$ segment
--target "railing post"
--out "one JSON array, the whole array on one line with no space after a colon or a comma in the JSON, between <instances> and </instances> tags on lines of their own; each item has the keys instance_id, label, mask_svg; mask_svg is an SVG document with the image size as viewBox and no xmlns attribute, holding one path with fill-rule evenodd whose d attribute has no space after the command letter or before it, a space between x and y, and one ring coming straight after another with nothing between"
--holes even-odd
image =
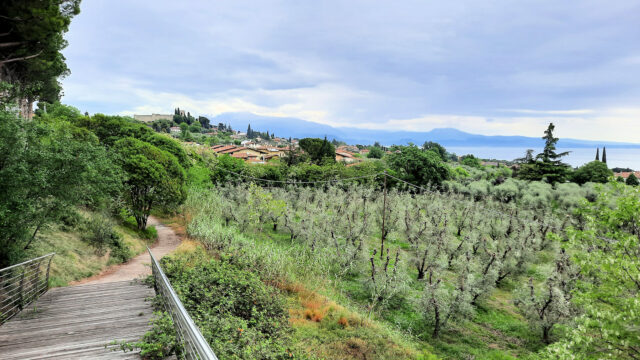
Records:
<instances>
[{"instance_id":1,"label":"railing post","mask_svg":"<svg viewBox=\"0 0 640 360\"><path fill-rule=\"evenodd\" d=\"M17 314L38 298L48 290L48 286L51 262L52 258L55 253L51 253L1 269L0 270L0 324L4 323ZM42 268L46 258L50 258L47 263L46 278L44 278L44 269ZM41 283L45 281L46 285Z\"/></svg>"},{"instance_id":2,"label":"railing post","mask_svg":"<svg viewBox=\"0 0 640 360\"><path fill-rule=\"evenodd\" d=\"M23 308L23 303L24 299L23 297L24 279L25 275L26 267L23 267L22 270L21 278L19 288L19 299L18 306L19 310L22 310Z\"/></svg>"},{"instance_id":3,"label":"railing post","mask_svg":"<svg viewBox=\"0 0 640 360\"><path fill-rule=\"evenodd\" d=\"M49 287L50 269L52 260L53 258L53 254L49 259L47 267L46 276L46 278L45 287L47 291L49 289Z\"/></svg>"}]
</instances>

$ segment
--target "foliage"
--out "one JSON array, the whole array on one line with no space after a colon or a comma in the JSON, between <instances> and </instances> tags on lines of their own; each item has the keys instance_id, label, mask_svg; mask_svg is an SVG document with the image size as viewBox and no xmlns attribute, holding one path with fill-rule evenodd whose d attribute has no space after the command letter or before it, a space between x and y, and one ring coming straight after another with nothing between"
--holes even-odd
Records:
<instances>
[{"instance_id":1,"label":"foliage","mask_svg":"<svg viewBox=\"0 0 640 360\"><path fill-rule=\"evenodd\" d=\"M581 306L584 314L576 319L577 325L567 329L568 333L565 339L553 345L545 351L547 357L557 359L637 359L640 341L640 303L638 299L640 291L640 247L638 238L640 217L640 193L638 189L612 182L610 187L604 189L593 203L584 203L576 215L585 220L581 228L572 229L569 233L570 244L574 260L580 268L582 277L576 289L575 302ZM613 199L615 206L610 206Z\"/></svg>"},{"instance_id":2,"label":"foliage","mask_svg":"<svg viewBox=\"0 0 640 360\"><path fill-rule=\"evenodd\" d=\"M127 137L131 137L146 142L171 154L175 157L183 168L187 169L191 164L189 159L185 151L178 142L165 135L157 134L149 127L130 118L115 116L108 116L101 114L97 114L91 117L82 117L77 119L75 123L78 126L83 127L93 132L99 138L101 143L108 147L112 146L119 140Z\"/></svg>"},{"instance_id":3,"label":"foliage","mask_svg":"<svg viewBox=\"0 0 640 360\"><path fill-rule=\"evenodd\" d=\"M283 359L291 355L288 344L289 340L289 331L288 316L283 297L274 289L263 283L257 275L231 258L223 257L218 260L208 260L202 252L197 252L162 258L162 267L180 298L206 339L219 357L226 359ZM167 336L172 331L164 332L166 323L161 316L159 322L137 347L150 350L149 356L153 358L161 358L174 352L176 347L173 338Z\"/></svg>"},{"instance_id":4,"label":"foliage","mask_svg":"<svg viewBox=\"0 0 640 360\"><path fill-rule=\"evenodd\" d=\"M374 146L369 149L369 153L367 155L368 158L376 159L380 159L384 156L384 152L380 147Z\"/></svg>"},{"instance_id":5,"label":"foliage","mask_svg":"<svg viewBox=\"0 0 640 360\"><path fill-rule=\"evenodd\" d=\"M113 148L119 155L119 163L126 175L125 188L127 204L136 219L139 229L144 229L150 212L154 207L171 208L181 203L186 195L184 187L185 181L185 172L172 155L148 143L129 137L116 142Z\"/></svg>"},{"instance_id":6,"label":"foliage","mask_svg":"<svg viewBox=\"0 0 640 360\"><path fill-rule=\"evenodd\" d=\"M315 164L322 165L320 164L335 162L335 149L333 145L325 137L324 140L317 138L305 138L300 140L299 143L300 148L308 155L311 162Z\"/></svg>"},{"instance_id":7,"label":"foliage","mask_svg":"<svg viewBox=\"0 0 640 360\"><path fill-rule=\"evenodd\" d=\"M545 282L540 290L536 289L533 278L529 278L529 283L521 294L517 302L523 309L532 326L540 330L543 341L547 344L551 342L551 332L556 325L567 322L571 317L575 311L571 302L573 294L572 293L578 274L566 253L563 251L556 261L555 267L551 275Z\"/></svg>"},{"instance_id":8,"label":"foliage","mask_svg":"<svg viewBox=\"0 0 640 360\"><path fill-rule=\"evenodd\" d=\"M443 161L447 162L447 152L445 148L441 145L439 143L430 141L426 141L422 146L422 149L426 151L433 151L437 153Z\"/></svg>"},{"instance_id":9,"label":"foliage","mask_svg":"<svg viewBox=\"0 0 640 360\"><path fill-rule=\"evenodd\" d=\"M627 178L625 182L627 186L628 185L632 186L636 186L640 185L640 182L633 172Z\"/></svg>"},{"instance_id":10,"label":"foliage","mask_svg":"<svg viewBox=\"0 0 640 360\"><path fill-rule=\"evenodd\" d=\"M68 45L62 36L68 29L72 18L79 13L79 6L80 0L7 0L2 3L2 22L0 22L0 31L3 35L0 45L3 49L3 55L0 61L0 80L15 84L10 93L4 93L2 97L8 95L9 99L23 99L30 104L35 101L40 100L54 102L59 99L61 88L57 78L70 74L66 65L64 55L60 52Z\"/></svg>"},{"instance_id":11,"label":"foliage","mask_svg":"<svg viewBox=\"0 0 640 360\"><path fill-rule=\"evenodd\" d=\"M387 161L390 168L404 180L417 185L426 186L430 185L435 186L439 186L450 177L450 173L449 168L435 152L431 151L423 151L414 145L401 147L395 152L389 155Z\"/></svg>"},{"instance_id":12,"label":"foliage","mask_svg":"<svg viewBox=\"0 0 640 360\"><path fill-rule=\"evenodd\" d=\"M36 119L32 121L26 121L9 112L0 112L0 266L20 260L22 250L28 248L35 239L39 230L62 217L77 205L83 204L96 207L102 206L119 193L120 174L118 167L113 165L112 158L91 133L62 121Z\"/></svg>"},{"instance_id":13,"label":"foliage","mask_svg":"<svg viewBox=\"0 0 640 360\"><path fill-rule=\"evenodd\" d=\"M556 153L556 145L559 139L553 136L553 132L555 128L554 124L550 123L544 134L545 145L542 152L537 155L534 160L527 156L524 163L521 166L518 172L518 177L525 180L533 180L538 181L542 180L550 183L563 182L569 175L569 166L561 161L561 158L569 154L568 152Z\"/></svg>"},{"instance_id":14,"label":"foliage","mask_svg":"<svg viewBox=\"0 0 640 360\"><path fill-rule=\"evenodd\" d=\"M471 167L480 168L482 167L480 159L477 158L473 155L469 154L461 157L461 159L460 163L463 165Z\"/></svg>"},{"instance_id":15,"label":"foliage","mask_svg":"<svg viewBox=\"0 0 640 360\"><path fill-rule=\"evenodd\" d=\"M596 160L588 163L578 168L572 175L572 181L582 185L587 182L604 183L608 182L610 177L613 176L613 172L607 168L606 163L602 162Z\"/></svg>"}]
</instances>

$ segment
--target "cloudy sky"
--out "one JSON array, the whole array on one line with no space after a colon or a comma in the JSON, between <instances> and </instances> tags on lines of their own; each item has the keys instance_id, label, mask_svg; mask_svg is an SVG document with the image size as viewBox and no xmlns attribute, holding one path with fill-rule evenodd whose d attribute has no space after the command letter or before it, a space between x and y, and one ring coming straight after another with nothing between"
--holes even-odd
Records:
<instances>
[{"instance_id":1,"label":"cloudy sky","mask_svg":"<svg viewBox=\"0 0 640 360\"><path fill-rule=\"evenodd\" d=\"M226 112L251 112L262 115L294 117L331 125L396 130L426 130L449 126L473 133L539 136L549 121L556 122L559 136L586 139L640 142L640 1L623 0L611 1L424 1L297 1L234 1L85 0L67 35L70 45L64 52L72 72L64 81L65 102L91 113L125 114L170 113L178 106L199 115L215 115Z\"/></svg>"}]
</instances>

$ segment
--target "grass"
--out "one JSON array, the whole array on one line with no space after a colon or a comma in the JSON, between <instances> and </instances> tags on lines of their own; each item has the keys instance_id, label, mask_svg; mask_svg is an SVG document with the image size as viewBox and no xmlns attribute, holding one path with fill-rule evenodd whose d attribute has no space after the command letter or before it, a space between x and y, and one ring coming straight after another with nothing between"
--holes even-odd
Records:
<instances>
[{"instance_id":1,"label":"grass","mask_svg":"<svg viewBox=\"0 0 640 360\"><path fill-rule=\"evenodd\" d=\"M53 252L57 254L52 258L50 278L50 287L56 287L67 286L68 284L97 274L111 264L108 250L103 256L98 255L92 246L81 240L81 227L70 228L63 226L54 226L42 231L38 236L29 252L29 257L35 257ZM132 230L125 225L116 225L115 230L122 236L125 243L136 255L145 251L148 240L141 237L137 232Z\"/></svg>"},{"instance_id":2,"label":"grass","mask_svg":"<svg viewBox=\"0 0 640 360\"><path fill-rule=\"evenodd\" d=\"M194 220L188 228L193 237L204 242L216 240L218 232L231 233L233 239L223 251L232 252L242 249L238 254L254 262L263 279L279 279L271 283L287 294L291 325L295 342L301 351L316 359L485 359L490 360L534 358L537 351L543 347L539 334L532 331L513 303L513 292L522 281L508 279L490 295L481 300L473 318L457 320L436 339L431 338L431 328L421 316L416 299L420 298L421 286L415 278L417 274L413 268L404 269L411 277L407 279L405 296L392 299L386 310L369 315L367 310L369 295L364 286L367 271L360 271L360 276L334 276L331 262L332 252L316 253L313 258L304 255L308 248L289 238L282 230L274 231L266 223L261 232L250 230L243 232L234 227L223 227L216 218L200 218L197 209L195 214L187 214L185 219ZM541 281L549 256L542 255L522 276L533 277L535 281ZM387 242L387 247L405 249L409 245L391 236ZM369 239L369 248L379 248L379 239L374 236ZM184 246L188 252L197 245L190 243Z\"/></svg>"}]
</instances>

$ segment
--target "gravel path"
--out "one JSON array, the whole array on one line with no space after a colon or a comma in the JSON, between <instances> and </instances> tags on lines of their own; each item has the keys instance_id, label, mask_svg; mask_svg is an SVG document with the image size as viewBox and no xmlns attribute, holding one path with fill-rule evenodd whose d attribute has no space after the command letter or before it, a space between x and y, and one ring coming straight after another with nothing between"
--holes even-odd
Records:
<instances>
[{"instance_id":1,"label":"gravel path","mask_svg":"<svg viewBox=\"0 0 640 360\"><path fill-rule=\"evenodd\" d=\"M108 283L143 278L151 274L150 259L148 252L146 251L131 259L127 263L111 266L100 273L89 278L75 282L71 285ZM180 237L168 226L161 223L157 218L150 216L148 220L148 225L155 225L158 235L158 241L151 249L156 259L158 260L178 247L181 241Z\"/></svg>"}]
</instances>

